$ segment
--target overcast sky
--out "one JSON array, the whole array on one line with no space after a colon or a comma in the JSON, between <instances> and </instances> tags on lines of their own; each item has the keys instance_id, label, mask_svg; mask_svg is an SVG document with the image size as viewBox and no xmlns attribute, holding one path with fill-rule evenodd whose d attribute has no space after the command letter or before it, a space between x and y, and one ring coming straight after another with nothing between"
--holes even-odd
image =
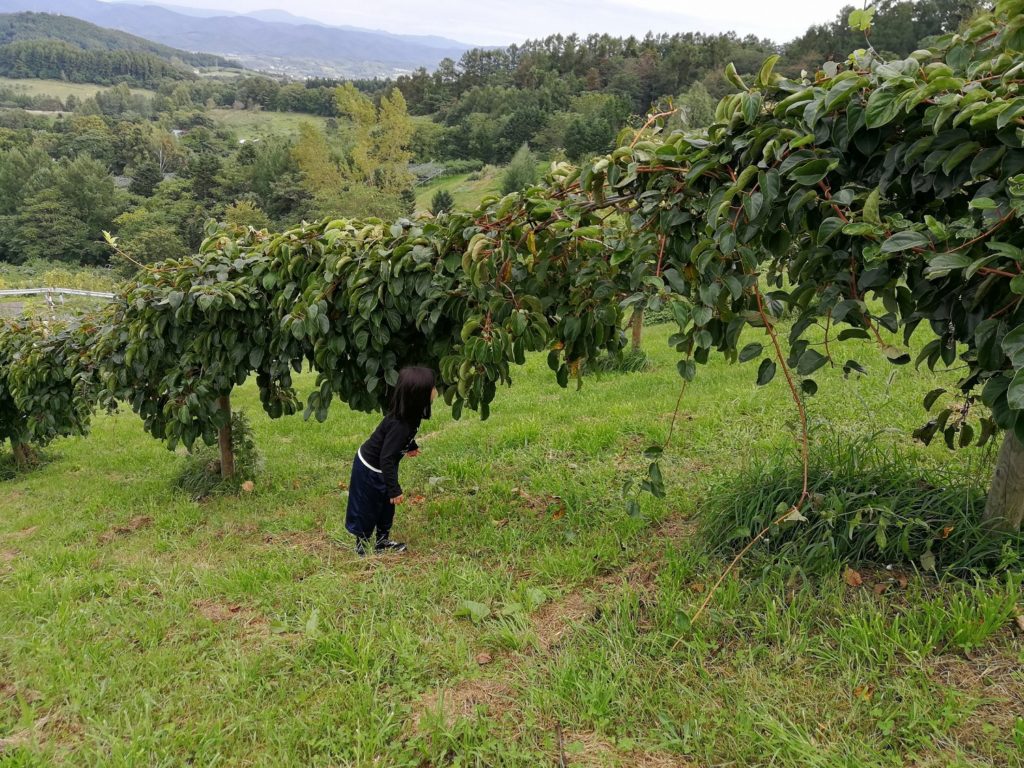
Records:
<instances>
[{"instance_id":1,"label":"overcast sky","mask_svg":"<svg viewBox=\"0 0 1024 768\"><path fill-rule=\"evenodd\" d=\"M320 0L155 0L164 3L242 12L279 7L292 13L332 23L410 34L434 34L482 45L508 44L553 33L579 33L605 32L617 35L690 31L719 32L731 30L784 42L801 34L809 25L833 19L843 6L860 2L847 0L665 0L516 0L512 2L488 2L484 0L372 0L359 2Z\"/></svg>"}]
</instances>

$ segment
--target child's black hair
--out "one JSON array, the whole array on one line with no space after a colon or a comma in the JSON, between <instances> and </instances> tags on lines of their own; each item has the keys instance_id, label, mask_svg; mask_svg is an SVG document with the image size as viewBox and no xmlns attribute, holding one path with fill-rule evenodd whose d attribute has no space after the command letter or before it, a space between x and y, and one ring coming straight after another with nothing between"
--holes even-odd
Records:
<instances>
[{"instance_id":1,"label":"child's black hair","mask_svg":"<svg viewBox=\"0 0 1024 768\"><path fill-rule=\"evenodd\" d=\"M436 380L434 371L430 368L417 366L402 368L392 396L390 415L403 422L417 426L422 419L429 419L431 414L431 396Z\"/></svg>"}]
</instances>

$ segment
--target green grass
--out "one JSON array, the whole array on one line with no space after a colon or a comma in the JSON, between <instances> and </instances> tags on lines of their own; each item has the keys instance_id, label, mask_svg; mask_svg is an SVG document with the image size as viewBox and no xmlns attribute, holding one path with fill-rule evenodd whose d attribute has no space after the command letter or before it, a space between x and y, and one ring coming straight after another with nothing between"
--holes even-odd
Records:
<instances>
[{"instance_id":1,"label":"green grass","mask_svg":"<svg viewBox=\"0 0 1024 768\"><path fill-rule=\"evenodd\" d=\"M343 528L344 491L354 450L377 418L336 408L326 423L265 419L249 384L235 398L249 413L266 466L252 493L198 503L170 487L185 461L146 436L131 413L97 417L90 437L61 441L49 450L49 463L0 486L0 733L4 766L543 766L560 764L559 743L567 765L1020 766L1024 748L1022 638L1003 621L1019 604L1019 576L940 583L909 571L906 587L847 586L838 570L811 578L757 549L726 583L697 627L686 621L724 565L689 522L710 489L780 453L796 463L793 410L780 377L762 390L752 385L756 366L709 365L688 390L666 459L667 500L643 499L640 519L627 517L618 490L626 476L643 471L642 448L666 439L680 383L663 326L647 331L648 373L588 376L581 391L559 389L540 355L516 374L516 386L499 392L491 419L453 421L441 408L421 432L422 456L402 463L409 504L399 511L394 533L411 546L408 556L358 559ZM808 407L816 444L836 434L900 447L909 462L983 475L992 456L975 448L959 454L912 444L909 431L923 419L918 397L951 376L889 367L873 351L839 344L843 360L856 349L870 376L849 381L829 372ZM490 609L477 623L464 615L467 600Z\"/></svg>"},{"instance_id":2,"label":"green grass","mask_svg":"<svg viewBox=\"0 0 1024 768\"><path fill-rule=\"evenodd\" d=\"M94 96L99 91L110 87L87 83L73 83L57 80L33 79L29 78L19 79L0 77L0 88L11 88L33 96L40 95L55 97L63 101L69 96L73 95L80 100ZM143 89L133 88L132 93L153 96L155 92Z\"/></svg>"},{"instance_id":3,"label":"green grass","mask_svg":"<svg viewBox=\"0 0 1024 768\"><path fill-rule=\"evenodd\" d=\"M208 110L208 115L222 125L232 130L241 138L266 138L274 136L297 136L301 122L311 122L317 125L321 130L325 129L327 118L299 113L245 110L237 110L222 108Z\"/></svg>"},{"instance_id":4,"label":"green grass","mask_svg":"<svg viewBox=\"0 0 1024 768\"><path fill-rule=\"evenodd\" d=\"M488 165L483 171L470 174L462 174L438 178L417 188L417 210L429 210L432 199L436 192L443 189L452 194L456 209L463 210L474 209L486 195L500 194L501 170Z\"/></svg>"}]
</instances>

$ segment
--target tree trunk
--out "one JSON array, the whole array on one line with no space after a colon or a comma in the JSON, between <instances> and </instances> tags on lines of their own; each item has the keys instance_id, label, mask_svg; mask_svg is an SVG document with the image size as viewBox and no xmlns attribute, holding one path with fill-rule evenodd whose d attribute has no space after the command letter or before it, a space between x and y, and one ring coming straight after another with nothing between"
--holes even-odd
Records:
<instances>
[{"instance_id":1,"label":"tree trunk","mask_svg":"<svg viewBox=\"0 0 1024 768\"><path fill-rule=\"evenodd\" d=\"M28 448L25 444L18 442L12 442L12 449L16 464L19 469L23 469L28 465L30 458L30 453Z\"/></svg>"},{"instance_id":2,"label":"tree trunk","mask_svg":"<svg viewBox=\"0 0 1024 768\"><path fill-rule=\"evenodd\" d=\"M230 395L224 395L218 399L219 407L226 415L226 422L219 430L218 440L219 446L221 476L223 480L229 480L235 477L235 463L233 450L232 417Z\"/></svg>"},{"instance_id":3,"label":"tree trunk","mask_svg":"<svg viewBox=\"0 0 1024 768\"><path fill-rule=\"evenodd\" d=\"M644 312L642 308L638 307L634 310L630 323L632 331L632 351L639 352L642 348L642 337Z\"/></svg>"},{"instance_id":4,"label":"tree trunk","mask_svg":"<svg viewBox=\"0 0 1024 768\"><path fill-rule=\"evenodd\" d=\"M994 529L1008 531L1020 531L1024 515L1024 445L1011 429L1006 435L998 455L996 467L994 472L983 518L984 523Z\"/></svg>"}]
</instances>

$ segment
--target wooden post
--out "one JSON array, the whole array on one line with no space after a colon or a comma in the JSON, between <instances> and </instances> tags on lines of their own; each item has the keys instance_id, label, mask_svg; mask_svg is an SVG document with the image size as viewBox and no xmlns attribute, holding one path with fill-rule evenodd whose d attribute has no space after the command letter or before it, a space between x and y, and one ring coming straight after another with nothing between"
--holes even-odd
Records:
<instances>
[{"instance_id":1,"label":"wooden post","mask_svg":"<svg viewBox=\"0 0 1024 768\"><path fill-rule=\"evenodd\" d=\"M218 435L218 443L219 447L221 476L223 480L229 480L235 477L235 464L233 450L232 417L230 395L224 395L218 399L219 408L225 413L226 421L224 425L220 427Z\"/></svg>"}]
</instances>

